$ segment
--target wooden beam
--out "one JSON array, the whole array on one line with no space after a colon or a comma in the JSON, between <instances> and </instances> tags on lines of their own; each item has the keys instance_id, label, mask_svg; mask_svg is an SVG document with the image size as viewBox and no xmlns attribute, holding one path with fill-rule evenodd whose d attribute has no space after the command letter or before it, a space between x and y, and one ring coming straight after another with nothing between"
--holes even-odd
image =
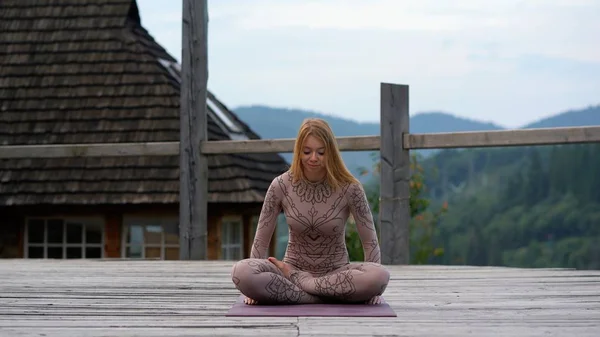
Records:
<instances>
[{"instance_id":1,"label":"wooden beam","mask_svg":"<svg viewBox=\"0 0 600 337\"><path fill-rule=\"evenodd\" d=\"M92 144L56 144L34 145L18 145L0 146L0 159L21 158L62 158L75 157L154 156L179 155L180 147L180 142L152 142L150 143L114 143ZM199 146L201 154L253 153L284 153L293 151L294 139L258 139L260 140L236 141L202 141ZM380 150L380 136L351 136L337 138L341 151L363 151Z\"/></svg>"},{"instance_id":2,"label":"wooden beam","mask_svg":"<svg viewBox=\"0 0 600 337\"><path fill-rule=\"evenodd\" d=\"M409 131L409 86L381 83L381 158L379 231L380 229L382 263L388 265L409 264L409 230L410 212L409 199L410 161L409 150L403 147L404 138L401 136Z\"/></svg>"},{"instance_id":3,"label":"wooden beam","mask_svg":"<svg viewBox=\"0 0 600 337\"><path fill-rule=\"evenodd\" d=\"M585 127L572 127L466 132L414 134L404 134L403 149L430 149L453 148L551 145L600 142L600 126L587 126ZM19 145L0 146L0 159L20 158L98 157L123 156L153 156L178 155L180 148L179 142L155 142L151 143L124 143ZM294 139L260 139L240 141L202 141L199 146L201 154L252 153L284 153L293 151ZM379 151L381 144L381 136L347 136L336 138L341 151Z\"/></svg>"},{"instance_id":4,"label":"wooden beam","mask_svg":"<svg viewBox=\"0 0 600 337\"><path fill-rule=\"evenodd\" d=\"M293 148L295 140L290 138L288 139L273 139L222 141L214 141L204 142L201 146L202 153L207 154L242 153L280 153L293 152ZM379 150L380 146L380 136L350 136L348 137L338 137L336 138L341 151L362 151Z\"/></svg>"},{"instance_id":5,"label":"wooden beam","mask_svg":"<svg viewBox=\"0 0 600 337\"><path fill-rule=\"evenodd\" d=\"M488 147L524 146L541 145L550 145L600 142L600 126L588 126L584 127L568 127L546 128L490 131L476 132L463 132L420 134L404 134L404 146L408 149L430 149L453 148Z\"/></svg>"},{"instance_id":6,"label":"wooden beam","mask_svg":"<svg viewBox=\"0 0 600 337\"><path fill-rule=\"evenodd\" d=\"M54 144L32 145L22 145L0 146L0 159L19 158L52 158L75 157L100 157L123 156L154 156L179 155L179 142L157 142L155 143L118 143L96 144Z\"/></svg>"},{"instance_id":7,"label":"wooden beam","mask_svg":"<svg viewBox=\"0 0 600 337\"><path fill-rule=\"evenodd\" d=\"M200 152L200 143L207 141L207 93L208 71L207 37L208 17L207 0L183 0L182 25L182 77L180 99L180 213L179 221L180 241L180 260L207 260L207 220L208 184L208 168L206 156Z\"/></svg>"}]
</instances>

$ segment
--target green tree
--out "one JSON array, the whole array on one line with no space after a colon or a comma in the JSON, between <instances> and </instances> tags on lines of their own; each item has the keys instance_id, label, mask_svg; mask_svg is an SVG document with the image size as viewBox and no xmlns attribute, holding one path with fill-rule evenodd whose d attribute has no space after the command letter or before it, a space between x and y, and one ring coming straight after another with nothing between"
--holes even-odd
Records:
<instances>
[{"instance_id":1,"label":"green tree","mask_svg":"<svg viewBox=\"0 0 600 337\"><path fill-rule=\"evenodd\" d=\"M417 156L413 155L411 158L411 175L409 183L410 193L409 203L411 220L409 225L410 237L409 243L410 247L410 264L425 264L431 261L432 258L441 256L444 252L444 248L434 244L433 239L436 233L441 215L447 211L447 203L445 203L435 211L431 211L430 201L423 196L426 190L425 185L424 170L419 164ZM379 200L380 192L379 185L380 161L376 161L372 169L361 169L360 175L365 176L370 175L374 178L371 182L365 189L374 217L377 218L379 211ZM361 243L354 224L350 223L346 232L346 243L349 254L352 261L359 261L363 260L363 252Z\"/></svg>"},{"instance_id":2,"label":"green tree","mask_svg":"<svg viewBox=\"0 0 600 337\"><path fill-rule=\"evenodd\" d=\"M526 195L525 199L528 205L533 205L542 200L547 196L547 183L546 174L542 166L539 150L535 149L530 149L530 163L525 187Z\"/></svg>"}]
</instances>

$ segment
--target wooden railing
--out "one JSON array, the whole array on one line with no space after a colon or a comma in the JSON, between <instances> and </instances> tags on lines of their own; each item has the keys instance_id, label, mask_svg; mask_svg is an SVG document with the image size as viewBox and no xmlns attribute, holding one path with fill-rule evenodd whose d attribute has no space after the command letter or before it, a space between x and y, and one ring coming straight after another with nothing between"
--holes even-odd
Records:
<instances>
[{"instance_id":1,"label":"wooden railing","mask_svg":"<svg viewBox=\"0 0 600 337\"><path fill-rule=\"evenodd\" d=\"M295 139L270 139L235 141L207 141L207 119L206 104L207 88L207 42L206 35L208 18L206 1L183 0L183 34L180 142L152 143L142 143L0 146L0 159L15 158L93 157L104 156L149 156L180 155L180 259L206 259L208 180L206 154L243 153L279 153L292 152ZM382 83L380 89L380 136L337 137L341 151L368 151L379 150L381 157L379 226L381 240L382 264L409 264L409 222L410 218L409 199L410 161L409 150L426 149L544 145L600 142L600 126L560 128L421 134L409 134L409 89L407 85Z\"/></svg>"}]
</instances>

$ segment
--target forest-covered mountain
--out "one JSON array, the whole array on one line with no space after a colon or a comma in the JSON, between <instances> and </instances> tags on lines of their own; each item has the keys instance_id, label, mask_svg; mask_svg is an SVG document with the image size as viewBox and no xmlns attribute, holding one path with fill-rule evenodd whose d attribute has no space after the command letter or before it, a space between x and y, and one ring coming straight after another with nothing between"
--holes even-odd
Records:
<instances>
[{"instance_id":1,"label":"forest-covered mountain","mask_svg":"<svg viewBox=\"0 0 600 337\"><path fill-rule=\"evenodd\" d=\"M266 106L256 105L236 108L235 113L245 122L263 139L284 138L294 138L302 121L307 118L317 117L326 119L337 136L357 136L380 135L380 123L363 123L311 111L292 109L275 108ZM465 131L492 130L501 129L498 125L461 118L442 112L428 112L414 115L410 120L410 130L414 133L423 133ZM344 151L343 156L345 161L349 168L356 174L360 168L371 164L373 153L362 151ZM431 150L419 151L419 153L426 156L437 151ZM292 154L282 154L289 161Z\"/></svg>"},{"instance_id":2,"label":"forest-covered mountain","mask_svg":"<svg viewBox=\"0 0 600 337\"><path fill-rule=\"evenodd\" d=\"M445 255L432 259L431 263L482 265L501 265L523 267L568 267L584 269L600 269L600 173L600 144L571 145L492 149L446 150L433 157L421 161L425 174L425 184L435 207L447 201L448 211L443 216L434 239L437 245L444 248Z\"/></svg>"},{"instance_id":3,"label":"forest-covered mountain","mask_svg":"<svg viewBox=\"0 0 600 337\"><path fill-rule=\"evenodd\" d=\"M600 167L600 144L468 149L450 149L427 153L419 161L424 168L426 197L430 199L432 210L447 202L448 211L443 215L433 238L436 247L443 248L444 254L428 262L439 264L499 265L525 267L570 267L584 269L600 269ZM338 136L379 134L379 125L375 123L360 123L311 112L255 106L236 109L237 114L264 138L293 138L301 121L307 117L315 116L327 119ZM411 133L421 133L502 129L497 125L461 119L444 113L422 113L411 117ZM584 109L569 111L523 126L527 128L600 125L600 105ZM355 170L373 165L373 158L369 152L344 153L349 165ZM378 184L378 179L364 182L370 185Z\"/></svg>"},{"instance_id":4,"label":"forest-covered mountain","mask_svg":"<svg viewBox=\"0 0 600 337\"><path fill-rule=\"evenodd\" d=\"M587 108L570 110L529 124L522 128L541 128L564 127L589 126L592 125L600 125L600 105L595 106L591 106Z\"/></svg>"}]
</instances>

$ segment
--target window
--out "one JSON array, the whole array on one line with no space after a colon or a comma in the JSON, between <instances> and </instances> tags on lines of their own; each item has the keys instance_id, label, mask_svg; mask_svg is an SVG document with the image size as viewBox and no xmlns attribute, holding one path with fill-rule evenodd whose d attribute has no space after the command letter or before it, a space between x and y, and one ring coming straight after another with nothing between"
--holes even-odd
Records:
<instances>
[{"instance_id":1,"label":"window","mask_svg":"<svg viewBox=\"0 0 600 337\"><path fill-rule=\"evenodd\" d=\"M27 218L26 223L24 246L24 254L25 258L61 259L80 259L84 258L91 259L100 258L104 257L103 244L104 246L104 224L102 219L92 218L85 219L75 218Z\"/></svg>"},{"instance_id":2,"label":"window","mask_svg":"<svg viewBox=\"0 0 600 337\"><path fill-rule=\"evenodd\" d=\"M259 215L256 215L251 217L251 225L250 232L249 237L250 235L250 240L247 254L250 256L252 249L253 241L256 235L257 227L258 227Z\"/></svg>"},{"instance_id":3,"label":"window","mask_svg":"<svg viewBox=\"0 0 600 337\"><path fill-rule=\"evenodd\" d=\"M256 216L252 216L251 221L251 228L250 232L252 239L255 237L258 225L259 217L259 215L254 215Z\"/></svg>"},{"instance_id":4,"label":"window","mask_svg":"<svg viewBox=\"0 0 600 337\"><path fill-rule=\"evenodd\" d=\"M226 260L239 260L243 258L243 249L242 251L243 243L243 223L241 217L225 217L222 219L221 230L221 259Z\"/></svg>"},{"instance_id":5,"label":"window","mask_svg":"<svg viewBox=\"0 0 600 337\"><path fill-rule=\"evenodd\" d=\"M175 260L179 259L179 226L177 218L135 217L125 217L124 222L122 251L121 255L126 258L150 259Z\"/></svg>"}]
</instances>

